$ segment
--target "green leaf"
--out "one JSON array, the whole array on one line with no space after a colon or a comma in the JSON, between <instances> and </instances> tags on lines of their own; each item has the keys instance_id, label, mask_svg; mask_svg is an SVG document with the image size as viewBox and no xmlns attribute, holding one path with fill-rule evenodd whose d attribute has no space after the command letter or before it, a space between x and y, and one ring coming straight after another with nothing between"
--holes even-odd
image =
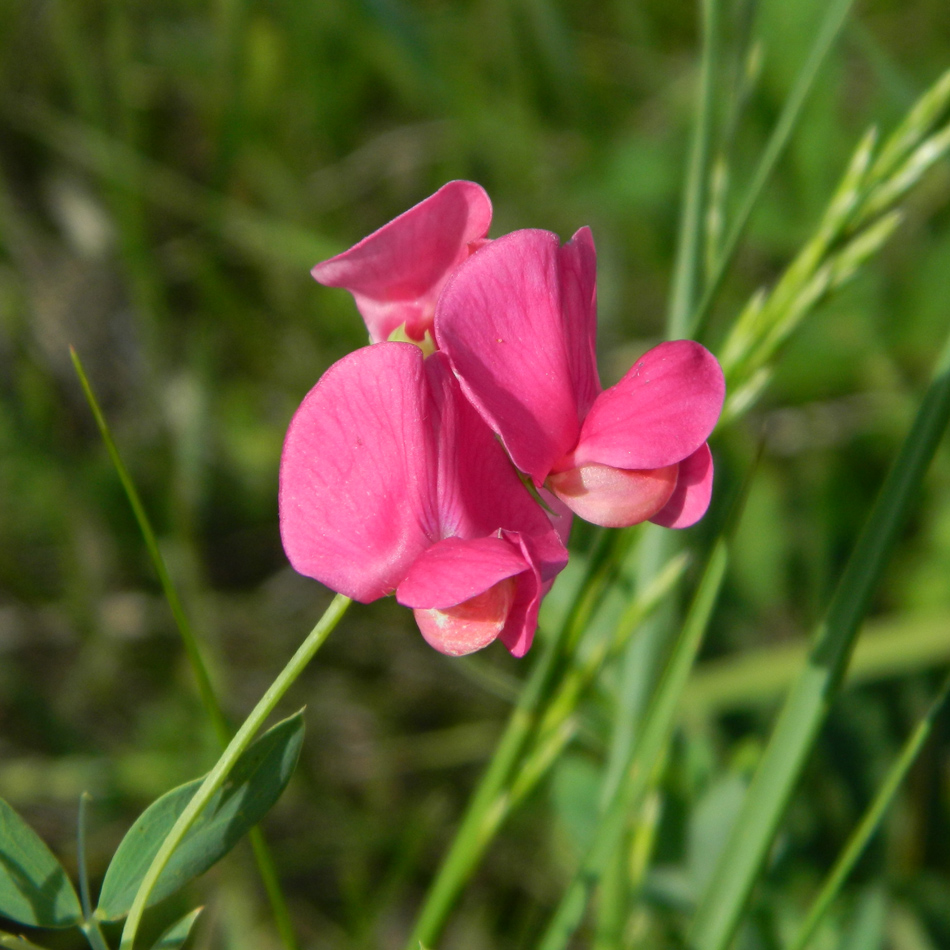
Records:
<instances>
[{"instance_id":1,"label":"green leaf","mask_svg":"<svg viewBox=\"0 0 950 950\"><path fill-rule=\"evenodd\" d=\"M14 935L4 932L0 932L0 947L3 950L47 950L20 936Z\"/></svg>"},{"instance_id":2,"label":"green leaf","mask_svg":"<svg viewBox=\"0 0 950 950\"><path fill-rule=\"evenodd\" d=\"M199 907L182 918L167 929L153 946L151 950L179 950L189 935L193 925L203 908Z\"/></svg>"},{"instance_id":3,"label":"green leaf","mask_svg":"<svg viewBox=\"0 0 950 950\"><path fill-rule=\"evenodd\" d=\"M0 799L0 914L25 925L52 928L66 928L74 925L83 919L77 895L64 869L42 840L4 800Z\"/></svg>"},{"instance_id":4,"label":"green leaf","mask_svg":"<svg viewBox=\"0 0 950 950\"><path fill-rule=\"evenodd\" d=\"M203 873L230 851L240 837L258 822L279 798L294 771L303 739L302 711L274 726L251 746L238 760L227 781L215 794L175 851L150 896L149 906L173 893L190 880ZM101 920L119 920L128 913L140 884L165 838L204 780L198 779L170 791L157 800L140 816L120 844L106 873L96 915Z\"/></svg>"}]
</instances>

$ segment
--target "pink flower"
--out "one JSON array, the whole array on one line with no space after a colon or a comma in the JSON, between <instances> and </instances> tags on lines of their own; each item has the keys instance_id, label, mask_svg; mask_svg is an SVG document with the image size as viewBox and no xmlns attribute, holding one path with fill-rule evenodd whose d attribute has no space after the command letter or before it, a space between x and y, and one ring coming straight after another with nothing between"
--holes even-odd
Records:
<instances>
[{"instance_id":1,"label":"pink flower","mask_svg":"<svg viewBox=\"0 0 950 950\"><path fill-rule=\"evenodd\" d=\"M403 326L401 338L421 342L431 328L436 302L443 285L455 268L485 242L492 215L491 203L484 189L472 182L457 180L449 182L432 195L408 210L346 251L315 266L311 272L313 277L324 285L348 289L352 293L369 331L372 343L386 341Z\"/></svg>"},{"instance_id":2,"label":"pink flower","mask_svg":"<svg viewBox=\"0 0 950 950\"><path fill-rule=\"evenodd\" d=\"M706 442L720 414L725 390L721 368L707 349L692 341L666 342L648 351L615 386L603 392L596 367L596 257L590 230L584 227L563 247L555 233L522 229L495 240L457 270L442 292L435 319L436 342L449 358L466 395L500 437L515 465L588 521L616 528L649 520L675 529L691 525L706 512L711 494L714 465Z\"/></svg>"},{"instance_id":3,"label":"pink flower","mask_svg":"<svg viewBox=\"0 0 950 950\"><path fill-rule=\"evenodd\" d=\"M541 598L567 561L567 553L546 513L534 502L490 430L464 398L443 354L435 353L426 360L418 346L393 341L361 349L336 362L309 393L290 423L281 458L279 503L281 532L285 551L295 569L356 600L368 602L395 591L398 602L412 608L425 640L445 654L460 655L477 650L499 637L513 654L521 657L531 645Z\"/></svg>"}]
</instances>

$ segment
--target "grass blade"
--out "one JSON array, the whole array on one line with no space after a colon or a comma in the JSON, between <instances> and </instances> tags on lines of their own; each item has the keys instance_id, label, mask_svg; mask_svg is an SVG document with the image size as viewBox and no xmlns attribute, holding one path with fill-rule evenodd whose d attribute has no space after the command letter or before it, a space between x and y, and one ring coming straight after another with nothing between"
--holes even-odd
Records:
<instances>
[{"instance_id":1,"label":"grass blade","mask_svg":"<svg viewBox=\"0 0 950 950\"><path fill-rule=\"evenodd\" d=\"M743 810L718 863L717 870L701 898L687 942L692 950L725 950L734 933L811 747L842 679L864 613L911 505L917 500L922 480L950 419L950 344L948 340L913 426L883 486L863 532L857 542L824 619L817 630L805 669L801 672L788 697L745 799Z\"/></svg>"},{"instance_id":2,"label":"grass blade","mask_svg":"<svg viewBox=\"0 0 950 950\"><path fill-rule=\"evenodd\" d=\"M789 950L805 950L825 914L879 826L902 783L930 734L936 719L950 695L950 678L948 676L926 713L905 743L874 798L825 881L805 920L791 945Z\"/></svg>"},{"instance_id":3,"label":"grass blade","mask_svg":"<svg viewBox=\"0 0 950 950\"><path fill-rule=\"evenodd\" d=\"M201 701L221 748L225 748L232 736L217 698L195 634L188 619L163 557L152 525L130 474L121 457L78 354L70 347L71 358L86 398L133 512L154 568L180 634L198 689ZM286 950L296 950L297 943L286 901L281 888L272 856L260 828L255 827L248 833L258 869L273 912L277 929Z\"/></svg>"}]
</instances>

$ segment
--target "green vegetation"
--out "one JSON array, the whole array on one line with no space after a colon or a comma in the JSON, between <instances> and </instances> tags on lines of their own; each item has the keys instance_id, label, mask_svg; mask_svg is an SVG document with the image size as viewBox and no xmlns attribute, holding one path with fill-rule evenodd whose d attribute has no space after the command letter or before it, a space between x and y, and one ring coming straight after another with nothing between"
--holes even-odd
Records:
<instances>
[{"instance_id":1,"label":"green vegetation","mask_svg":"<svg viewBox=\"0 0 950 950\"><path fill-rule=\"evenodd\" d=\"M709 517L670 544L639 528L611 538L578 524L572 564L545 604L542 638L523 662L496 646L461 662L437 655L420 639L409 612L390 601L353 606L276 710L283 717L307 705L299 766L252 849L243 843L219 866L146 914L137 946L179 946L204 903L190 946L228 950L400 948L414 928L430 950L526 950L540 946L724 949L731 918L741 919L734 950L805 950L868 950L937 950L950 945L950 718L934 705L950 655L950 446L930 429L936 457L913 491L879 582L866 592L843 570L925 394L950 325L950 82L945 0L879 0L846 13L846 1L710 0L696 4L577 0L178 0L151 4L104 0L8 0L0 6L0 794L79 882L74 813L86 790L83 853L95 900L112 856L132 822L160 795L204 773L330 604L333 595L287 566L277 530L277 467L284 430L297 404L329 364L366 340L350 295L318 286L307 271L455 177L479 180L495 202L494 235L525 226L570 233L589 223L598 246L601 374L612 383L649 344L689 326L723 359L731 387L727 417L713 441L719 487ZM743 824L756 842L726 841L759 765L789 808ZM134 514L69 357L78 352L141 501ZM861 596L870 602L849 678L836 695L841 645L822 652ZM86 945L77 931L27 932L0 917L0 947L72 950ZM756 887L716 867L721 854L766 855ZM61 868L28 831L20 832L38 879ZM58 875L48 914L81 915L71 885ZM475 788L464 853L436 878ZM775 716L795 684L808 723L789 713L770 747ZM793 746L804 771L774 778ZM593 900L557 914L563 896L590 891ZM119 946L119 926L103 923L106 942ZM266 884L270 852L281 892Z\"/></svg>"}]
</instances>

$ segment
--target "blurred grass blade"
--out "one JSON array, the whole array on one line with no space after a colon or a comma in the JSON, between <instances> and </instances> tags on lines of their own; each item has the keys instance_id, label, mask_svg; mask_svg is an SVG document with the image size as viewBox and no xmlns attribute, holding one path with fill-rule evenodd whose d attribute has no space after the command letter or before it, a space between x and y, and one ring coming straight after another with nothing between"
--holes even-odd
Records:
<instances>
[{"instance_id":1,"label":"blurred grass blade","mask_svg":"<svg viewBox=\"0 0 950 950\"><path fill-rule=\"evenodd\" d=\"M531 793L576 732L576 716L579 706L601 671L608 658L624 647L634 630L655 611L682 577L688 562L686 554L680 554L672 559L654 579L633 597L616 582L603 593L597 611L588 624L585 636L585 647L591 641L589 648L565 673L556 692L550 700L532 743L522 758L521 764L511 783L508 809L513 808Z\"/></svg>"},{"instance_id":2,"label":"blurred grass blade","mask_svg":"<svg viewBox=\"0 0 950 950\"><path fill-rule=\"evenodd\" d=\"M837 859L798 933L790 946L790 950L806 950L818 926L880 824L907 774L930 735L937 717L950 694L950 677L947 677L937 696L906 742L844 849Z\"/></svg>"},{"instance_id":3,"label":"blurred grass blade","mask_svg":"<svg viewBox=\"0 0 950 950\"><path fill-rule=\"evenodd\" d=\"M70 346L70 355L85 396L130 505L179 632L196 682L201 700L218 742L222 748L227 746L231 733L216 695L195 634L188 619L163 557L152 525L131 476L122 459L77 352ZM261 830L254 826L248 835L281 939L286 950L296 950L297 944L290 915L272 857Z\"/></svg>"},{"instance_id":4,"label":"blurred grass blade","mask_svg":"<svg viewBox=\"0 0 950 950\"><path fill-rule=\"evenodd\" d=\"M639 810L650 787L656 768L663 757L676 721L678 703L704 635L724 578L728 560L727 543L724 536L720 536L713 548L673 653L667 665L644 723L643 729L636 741L622 783L613 796L600 821L592 845L567 889L539 945L540 950L564 950L583 919L591 892L611 859L631 815Z\"/></svg>"},{"instance_id":5,"label":"blurred grass blade","mask_svg":"<svg viewBox=\"0 0 950 950\"><path fill-rule=\"evenodd\" d=\"M733 711L756 708L779 699L791 684L806 661L808 644L799 642L753 649L721 659L710 660L698 665L684 693L682 712L685 718L696 719ZM934 611L880 618L864 623L847 671L846 683L864 682L892 678L950 663L950 611Z\"/></svg>"},{"instance_id":6,"label":"blurred grass blade","mask_svg":"<svg viewBox=\"0 0 950 950\"><path fill-rule=\"evenodd\" d=\"M130 474L120 455L77 352L70 346L70 356L84 393L132 510L182 639L198 688L205 711L221 744L226 744L229 738L229 731L216 696L195 635L188 620L160 550L155 533Z\"/></svg>"},{"instance_id":7,"label":"blurred grass blade","mask_svg":"<svg viewBox=\"0 0 950 950\"><path fill-rule=\"evenodd\" d=\"M101 178L104 182L134 193L140 192L143 199L203 229L209 229L253 260L285 268L310 268L314 261L331 256L338 248L294 223L257 210L240 201L220 195L165 165L143 156L124 142L110 137L93 128L57 113L40 101L31 101L22 105L3 104L3 117L60 155Z\"/></svg>"},{"instance_id":8,"label":"blurred grass blade","mask_svg":"<svg viewBox=\"0 0 950 950\"><path fill-rule=\"evenodd\" d=\"M786 146L794 130L823 64L842 28L854 0L832 0L827 7L823 21L815 36L814 42L789 94L775 127L756 168L742 202L728 232L715 267L699 304L687 325L687 335L697 337L703 329L712 305L735 255L742 237L763 190Z\"/></svg>"},{"instance_id":9,"label":"blurred grass blade","mask_svg":"<svg viewBox=\"0 0 950 950\"><path fill-rule=\"evenodd\" d=\"M933 129L945 113L950 99L950 69L948 69L917 101L900 124L888 138L874 164L871 174L874 179L881 180L891 177L904 161L907 154L914 150Z\"/></svg>"},{"instance_id":10,"label":"blurred grass blade","mask_svg":"<svg viewBox=\"0 0 950 950\"><path fill-rule=\"evenodd\" d=\"M707 210L710 154L717 99L716 81L720 47L719 0L701 0L703 32L703 43L697 112L688 164L669 313L667 320L667 335L671 340L687 336L703 269L703 241Z\"/></svg>"},{"instance_id":11,"label":"blurred grass blade","mask_svg":"<svg viewBox=\"0 0 950 950\"><path fill-rule=\"evenodd\" d=\"M873 885L866 890L853 914L853 922L838 945L838 950L883 950L886 928L888 907L885 892L882 887ZM915 943L916 947L921 950L919 943Z\"/></svg>"},{"instance_id":12,"label":"blurred grass blade","mask_svg":"<svg viewBox=\"0 0 950 950\"><path fill-rule=\"evenodd\" d=\"M950 343L948 339L912 428L886 480L868 520L854 548L822 623L818 627L806 666L792 688L752 782L742 812L711 881L701 897L688 939L691 950L724 950L732 939L752 888L764 864L779 823L816 736L843 677L863 615L912 504L917 501L922 480L950 418Z\"/></svg>"}]
</instances>

